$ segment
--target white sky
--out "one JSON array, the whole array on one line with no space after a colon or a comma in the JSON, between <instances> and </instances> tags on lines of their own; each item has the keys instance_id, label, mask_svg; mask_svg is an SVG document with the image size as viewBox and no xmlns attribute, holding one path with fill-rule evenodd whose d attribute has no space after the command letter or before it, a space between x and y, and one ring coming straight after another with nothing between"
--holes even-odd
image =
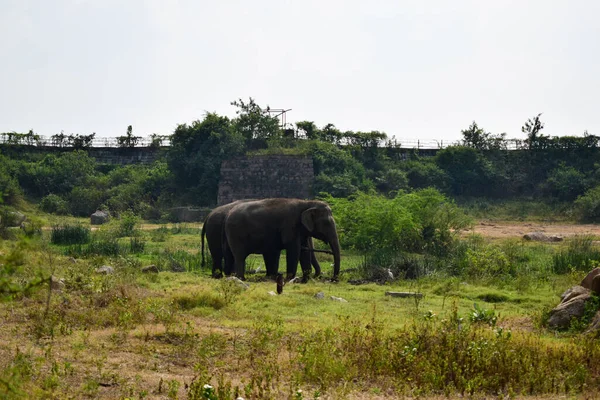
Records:
<instances>
[{"instance_id":1,"label":"white sky","mask_svg":"<svg viewBox=\"0 0 600 400\"><path fill-rule=\"evenodd\" d=\"M120 136L131 123L135 135L170 134L178 124L200 119L207 110L234 117L233 99L253 97L260 105L291 109L287 121L313 120L319 127L331 122L343 130L380 130L399 139L455 140L473 120L489 131L523 139L520 128L526 119L542 111L548 135L581 135L585 129L600 136L600 1L589 0L453 1L247 0L231 1L157 0L0 0L0 132L33 130L47 136L60 132Z\"/></svg>"}]
</instances>

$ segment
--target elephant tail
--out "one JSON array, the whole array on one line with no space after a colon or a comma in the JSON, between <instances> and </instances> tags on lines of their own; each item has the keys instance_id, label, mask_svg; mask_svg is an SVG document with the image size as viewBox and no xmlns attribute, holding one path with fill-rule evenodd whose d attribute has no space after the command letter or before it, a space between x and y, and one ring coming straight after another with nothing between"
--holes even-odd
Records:
<instances>
[{"instance_id":1,"label":"elephant tail","mask_svg":"<svg viewBox=\"0 0 600 400\"><path fill-rule=\"evenodd\" d=\"M205 234L206 218L202 226L201 237L201 268L204 269L205 267L205 249L204 251L205 243Z\"/></svg>"}]
</instances>

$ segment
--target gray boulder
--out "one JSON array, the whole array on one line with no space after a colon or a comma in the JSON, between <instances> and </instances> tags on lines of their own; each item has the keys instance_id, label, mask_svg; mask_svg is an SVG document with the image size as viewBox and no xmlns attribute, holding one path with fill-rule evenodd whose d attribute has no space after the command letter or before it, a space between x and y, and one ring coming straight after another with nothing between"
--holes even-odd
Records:
<instances>
[{"instance_id":1,"label":"gray boulder","mask_svg":"<svg viewBox=\"0 0 600 400\"><path fill-rule=\"evenodd\" d=\"M65 288L65 284L64 279L60 278L60 279L54 276L51 276L50 281L50 285L52 290L57 291L61 291Z\"/></svg>"},{"instance_id":2,"label":"gray boulder","mask_svg":"<svg viewBox=\"0 0 600 400\"><path fill-rule=\"evenodd\" d=\"M572 318L580 318L584 315L585 309L585 305L591 298L591 290L578 285L567 290L561 297L562 301L557 307L550 311L550 316L548 322L548 327L552 329L568 329Z\"/></svg>"},{"instance_id":3,"label":"gray boulder","mask_svg":"<svg viewBox=\"0 0 600 400\"><path fill-rule=\"evenodd\" d=\"M114 273L114 268L111 266L105 265L95 269L95 272L99 274L110 275Z\"/></svg>"},{"instance_id":4,"label":"gray boulder","mask_svg":"<svg viewBox=\"0 0 600 400\"><path fill-rule=\"evenodd\" d=\"M532 232L524 235L523 238L526 240L534 241L549 242L558 242L563 241L563 238L559 236L553 236L547 235L542 232Z\"/></svg>"},{"instance_id":5,"label":"gray boulder","mask_svg":"<svg viewBox=\"0 0 600 400\"><path fill-rule=\"evenodd\" d=\"M90 216L90 220L92 225L101 225L108 222L110 219L108 212L102 211L97 211Z\"/></svg>"},{"instance_id":6,"label":"gray boulder","mask_svg":"<svg viewBox=\"0 0 600 400\"><path fill-rule=\"evenodd\" d=\"M141 270L142 273L158 273L159 271L158 267L155 265L148 265L150 266L143 267Z\"/></svg>"},{"instance_id":7,"label":"gray boulder","mask_svg":"<svg viewBox=\"0 0 600 400\"><path fill-rule=\"evenodd\" d=\"M3 222L6 227L20 227L25 221L27 219L25 215L17 211L9 211L4 215L4 219Z\"/></svg>"}]
</instances>

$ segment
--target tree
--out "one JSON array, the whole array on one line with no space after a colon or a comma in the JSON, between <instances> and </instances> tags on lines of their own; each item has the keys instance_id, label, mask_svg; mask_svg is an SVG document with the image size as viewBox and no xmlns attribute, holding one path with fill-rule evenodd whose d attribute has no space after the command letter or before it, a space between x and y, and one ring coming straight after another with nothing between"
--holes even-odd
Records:
<instances>
[{"instance_id":1,"label":"tree","mask_svg":"<svg viewBox=\"0 0 600 400\"><path fill-rule=\"evenodd\" d=\"M527 120L523 126L522 125L521 131L527 135L527 139L525 141L527 146L529 150L542 148L544 140L548 138L540 134L541 130L544 129L544 123L540 119L541 113L534 117Z\"/></svg>"},{"instance_id":2,"label":"tree","mask_svg":"<svg viewBox=\"0 0 600 400\"><path fill-rule=\"evenodd\" d=\"M124 148L131 148L136 146L138 142L142 137L137 136L133 136L132 131L132 127L130 124L127 128L127 131L125 136L121 136L117 137L117 142L119 147Z\"/></svg>"},{"instance_id":3,"label":"tree","mask_svg":"<svg viewBox=\"0 0 600 400\"><path fill-rule=\"evenodd\" d=\"M506 134L504 133L497 135L492 134L479 127L475 121L473 121L469 128L461 131L463 138L463 146L474 148L478 150L491 150L505 148L505 138Z\"/></svg>"},{"instance_id":4,"label":"tree","mask_svg":"<svg viewBox=\"0 0 600 400\"><path fill-rule=\"evenodd\" d=\"M282 135L278 118L271 116L269 112L270 108L262 109L251 97L247 103L240 99L230 103L239 108L236 112L237 116L233 121L236 130L245 138L247 148L267 148L267 139L277 138Z\"/></svg>"},{"instance_id":5,"label":"tree","mask_svg":"<svg viewBox=\"0 0 600 400\"><path fill-rule=\"evenodd\" d=\"M202 121L198 120L189 125L183 123L177 127L171 138L171 146L168 151L167 156L168 164L175 177L175 182L178 187L187 191L188 201L194 204L210 206L216 204L218 185L221 163L224 160L244 153L244 138L227 117L220 116L214 113L207 113Z\"/></svg>"}]
</instances>

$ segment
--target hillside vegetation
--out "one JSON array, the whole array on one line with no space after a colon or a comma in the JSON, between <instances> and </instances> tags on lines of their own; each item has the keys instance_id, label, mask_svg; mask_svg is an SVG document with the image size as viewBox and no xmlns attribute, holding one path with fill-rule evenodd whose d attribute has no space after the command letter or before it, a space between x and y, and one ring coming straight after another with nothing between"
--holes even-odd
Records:
<instances>
[{"instance_id":1,"label":"hillside vegetation","mask_svg":"<svg viewBox=\"0 0 600 400\"><path fill-rule=\"evenodd\" d=\"M598 397L600 384L598 333L587 331L600 303L594 294L581 316L560 331L548 330L549 311L560 301L560 295L600 264L597 236L571 236L560 242L535 242L512 237L490 239L467 231L478 218L597 221L600 211L599 137L586 134L582 137L546 137L538 115L522 126L528 138L520 143L484 131L475 122L463 132L463 145L444 148L433 157L403 152L381 132L342 132L330 124L320 128L310 122L297 122L293 135L253 102L234 101L240 112L233 120L210 112L201 120L177 126L164 157L151 165L118 166L99 164L85 152L90 142L75 134L62 139L74 150L52 155L25 151L36 142L32 131L0 149L0 398L185 398L192 399L443 398ZM332 255L317 253L324 275L305 284L287 283L281 295L275 295L276 284L265 278L262 257L252 254L246 262L247 287L233 279L211 279L210 260L202 264L200 225L168 224L168 208L177 205L215 206L220 162L237 154L304 154L314 159L316 194L332 206L342 249L342 265L339 283L330 282ZM111 211L111 222L92 229L88 216L98 208ZM136 140L129 126L121 146L133 146ZM391 291L423 295L399 298L386 295ZM18 227L16 209L25 212L29 218ZM9 149L25 145L17 158Z\"/></svg>"}]
</instances>

